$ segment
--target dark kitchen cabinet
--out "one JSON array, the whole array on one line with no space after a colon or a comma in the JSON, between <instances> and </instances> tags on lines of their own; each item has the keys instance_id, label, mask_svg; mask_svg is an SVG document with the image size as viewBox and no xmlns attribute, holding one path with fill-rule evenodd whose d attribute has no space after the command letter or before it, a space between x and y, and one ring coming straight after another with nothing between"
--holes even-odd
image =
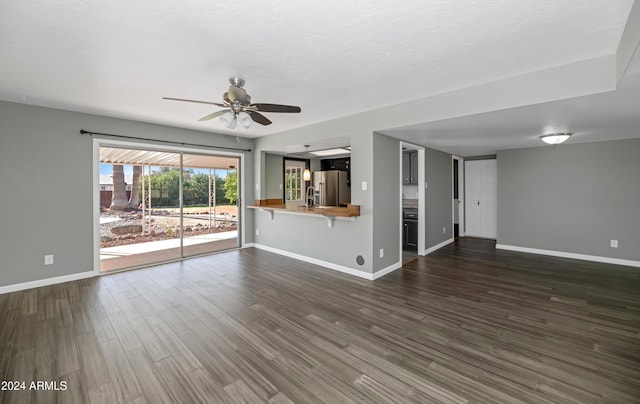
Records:
<instances>
[{"instance_id":1,"label":"dark kitchen cabinet","mask_svg":"<svg viewBox=\"0 0 640 404\"><path fill-rule=\"evenodd\" d=\"M402 153L402 165L403 179L402 183L405 185L410 184L418 184L418 155L417 151L406 151Z\"/></svg>"},{"instance_id":2,"label":"dark kitchen cabinet","mask_svg":"<svg viewBox=\"0 0 640 404\"><path fill-rule=\"evenodd\" d=\"M336 170L345 171L350 171L350 158L346 158L322 159L320 162L322 171Z\"/></svg>"},{"instance_id":3,"label":"dark kitchen cabinet","mask_svg":"<svg viewBox=\"0 0 640 404\"><path fill-rule=\"evenodd\" d=\"M403 209L403 250L412 251L417 251L418 237L418 213L417 209Z\"/></svg>"},{"instance_id":4,"label":"dark kitchen cabinet","mask_svg":"<svg viewBox=\"0 0 640 404\"><path fill-rule=\"evenodd\" d=\"M328 171L332 170L347 171L347 185L350 186L350 173L351 175L350 166L350 157L342 158L324 159L320 160L321 171Z\"/></svg>"}]
</instances>

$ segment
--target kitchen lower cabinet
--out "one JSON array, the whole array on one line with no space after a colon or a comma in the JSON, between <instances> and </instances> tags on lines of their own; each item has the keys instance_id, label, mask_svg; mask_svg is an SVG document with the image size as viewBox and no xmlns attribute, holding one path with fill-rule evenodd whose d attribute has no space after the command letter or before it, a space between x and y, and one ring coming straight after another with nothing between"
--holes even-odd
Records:
<instances>
[{"instance_id":1,"label":"kitchen lower cabinet","mask_svg":"<svg viewBox=\"0 0 640 404\"><path fill-rule=\"evenodd\" d=\"M403 209L403 250L413 251L417 251L418 237L418 209Z\"/></svg>"},{"instance_id":2,"label":"kitchen lower cabinet","mask_svg":"<svg viewBox=\"0 0 640 404\"><path fill-rule=\"evenodd\" d=\"M404 232L403 233L403 249L410 251L417 251L418 235L418 222L416 221L406 220L408 221L404 221L403 228Z\"/></svg>"}]
</instances>

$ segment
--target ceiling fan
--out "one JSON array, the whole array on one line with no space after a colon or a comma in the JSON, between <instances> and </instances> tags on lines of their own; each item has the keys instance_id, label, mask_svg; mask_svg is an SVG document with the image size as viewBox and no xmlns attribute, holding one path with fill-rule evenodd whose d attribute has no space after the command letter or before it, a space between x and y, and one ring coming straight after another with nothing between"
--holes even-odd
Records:
<instances>
[{"instance_id":1,"label":"ceiling fan","mask_svg":"<svg viewBox=\"0 0 640 404\"><path fill-rule=\"evenodd\" d=\"M182 101L213 105L225 108L224 110L214 112L199 119L199 121L206 121L218 117L224 123L227 128L234 129L238 120L244 128L248 128L252 122L256 122L262 125L269 125L273 122L259 112L296 113L301 113L301 108L297 106L263 103L251 103L251 98L244 88L245 80L237 77L232 77L229 79L230 85L228 91L223 94L223 103L178 98L162 97L166 100Z\"/></svg>"}]
</instances>

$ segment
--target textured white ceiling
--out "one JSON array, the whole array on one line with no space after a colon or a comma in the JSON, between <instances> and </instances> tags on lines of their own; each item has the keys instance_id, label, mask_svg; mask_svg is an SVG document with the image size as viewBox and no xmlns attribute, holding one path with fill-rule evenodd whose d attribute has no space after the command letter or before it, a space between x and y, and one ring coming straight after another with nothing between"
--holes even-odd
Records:
<instances>
[{"instance_id":1,"label":"textured white ceiling","mask_svg":"<svg viewBox=\"0 0 640 404\"><path fill-rule=\"evenodd\" d=\"M336 1L310 2L287 0L224 2L151 0L96 0L18 1L0 0L0 99L250 137L260 136L473 85L615 52L633 1L537 0L518 1L482 0ZM266 114L274 122L269 128L254 124L250 129L228 130L217 120L197 123L197 119L217 109L213 106L163 101L163 96L220 101L230 75L244 76L253 101L301 105L302 114Z\"/></svg>"},{"instance_id":2,"label":"textured white ceiling","mask_svg":"<svg viewBox=\"0 0 640 404\"><path fill-rule=\"evenodd\" d=\"M558 132L572 132L573 136L568 140L566 144L635 138L640 137L640 52L636 52L623 79L616 90L592 95L455 118L381 131L381 133L410 142L432 147L452 154L464 157L496 154L496 150L543 146L539 138L542 134Z\"/></svg>"}]
</instances>

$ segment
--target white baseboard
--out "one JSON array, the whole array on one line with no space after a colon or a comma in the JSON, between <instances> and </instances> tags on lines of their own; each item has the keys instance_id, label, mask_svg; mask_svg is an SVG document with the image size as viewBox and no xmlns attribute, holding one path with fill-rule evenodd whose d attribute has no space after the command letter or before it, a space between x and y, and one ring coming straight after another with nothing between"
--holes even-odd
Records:
<instances>
[{"instance_id":1,"label":"white baseboard","mask_svg":"<svg viewBox=\"0 0 640 404\"><path fill-rule=\"evenodd\" d=\"M93 271L84 272L51 278L50 278L33 281L10 285L0 287L0 294L10 293L13 292L56 284L93 277L97 274Z\"/></svg>"},{"instance_id":2,"label":"white baseboard","mask_svg":"<svg viewBox=\"0 0 640 404\"><path fill-rule=\"evenodd\" d=\"M401 262L397 262L387 267L372 274L372 280L374 280L393 272L393 271L402 267L402 263Z\"/></svg>"},{"instance_id":3,"label":"white baseboard","mask_svg":"<svg viewBox=\"0 0 640 404\"><path fill-rule=\"evenodd\" d=\"M452 238L449 239L444 241L426 250L425 251L423 255L427 255L445 246L454 242L454 239Z\"/></svg>"},{"instance_id":4,"label":"white baseboard","mask_svg":"<svg viewBox=\"0 0 640 404\"><path fill-rule=\"evenodd\" d=\"M545 255L566 258L590 261L604 263L627 266L640 267L640 261L627 260L608 257L596 256L551 250L531 248L501 244L496 244L496 249Z\"/></svg>"},{"instance_id":5,"label":"white baseboard","mask_svg":"<svg viewBox=\"0 0 640 404\"><path fill-rule=\"evenodd\" d=\"M260 249L284 256L324 267L341 272L358 277L370 280L374 280L374 274L356 270L351 268L325 261L309 257L299 254L255 243L248 243L245 247L252 247ZM388 269L386 267L383 271Z\"/></svg>"}]
</instances>

